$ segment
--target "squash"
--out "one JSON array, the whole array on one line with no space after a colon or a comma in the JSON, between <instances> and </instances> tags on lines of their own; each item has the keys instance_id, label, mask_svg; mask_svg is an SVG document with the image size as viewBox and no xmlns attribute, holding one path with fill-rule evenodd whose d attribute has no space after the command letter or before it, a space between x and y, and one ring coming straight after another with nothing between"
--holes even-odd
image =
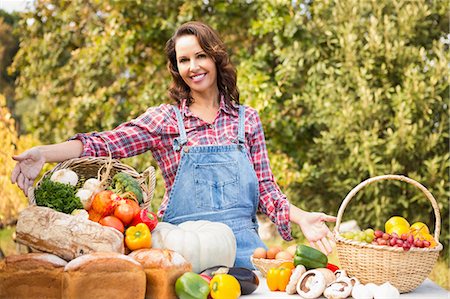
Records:
<instances>
[{"instance_id":1,"label":"squash","mask_svg":"<svg viewBox=\"0 0 450 299\"><path fill-rule=\"evenodd\" d=\"M223 265L229 267L233 267L236 256L236 239L231 229L226 224L202 220L196 221L189 221L181 223L177 226L166 222L160 222L152 232L152 236L153 248L168 249L173 250L183 255L192 265L193 271L197 273L204 269L218 265Z\"/></svg>"}]
</instances>

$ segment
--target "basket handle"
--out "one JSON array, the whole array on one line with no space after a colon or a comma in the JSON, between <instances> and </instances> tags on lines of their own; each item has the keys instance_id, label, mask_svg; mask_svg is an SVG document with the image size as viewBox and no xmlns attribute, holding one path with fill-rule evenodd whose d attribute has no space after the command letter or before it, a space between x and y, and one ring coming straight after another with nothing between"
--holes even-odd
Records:
<instances>
[{"instance_id":1,"label":"basket handle","mask_svg":"<svg viewBox=\"0 0 450 299\"><path fill-rule=\"evenodd\" d=\"M142 176L144 180L147 178L148 178L148 182L149 192L148 196L149 198L149 202L153 199L156 182L156 177L155 168L152 166L147 167L142 173Z\"/></svg>"},{"instance_id":2,"label":"basket handle","mask_svg":"<svg viewBox=\"0 0 450 299\"><path fill-rule=\"evenodd\" d=\"M363 188L368 185L378 181L387 180L397 180L401 181L406 182L413 185L422 191L430 202L433 208L435 216L435 225L434 236L435 240L439 240L440 231L441 225L441 219L438 205L436 200L430 192L423 185L412 179L405 176L399 175L382 175L367 179L359 184L348 193L341 205L338 212L336 223L334 230L337 234L339 231L339 226L340 226L344 211L347 205L354 196Z\"/></svg>"}]
</instances>

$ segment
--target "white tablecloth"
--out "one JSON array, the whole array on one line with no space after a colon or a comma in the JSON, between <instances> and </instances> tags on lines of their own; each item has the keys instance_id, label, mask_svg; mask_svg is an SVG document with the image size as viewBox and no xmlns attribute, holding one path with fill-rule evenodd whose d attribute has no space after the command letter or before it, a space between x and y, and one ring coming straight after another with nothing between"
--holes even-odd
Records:
<instances>
[{"instance_id":1,"label":"white tablecloth","mask_svg":"<svg viewBox=\"0 0 450 299\"><path fill-rule=\"evenodd\" d=\"M413 291L408 293L402 294L400 296L401 299L406 298L435 299L439 299L443 298L448 299L450 298L450 292L442 288L427 278L420 286ZM300 298L298 294L293 295L289 295L284 292L271 292L267 286L266 280L257 270L257 274L260 280L259 286L255 292L249 295L243 296L240 298L259 298L268 298L272 299L281 298L290 298L288 299Z\"/></svg>"}]
</instances>

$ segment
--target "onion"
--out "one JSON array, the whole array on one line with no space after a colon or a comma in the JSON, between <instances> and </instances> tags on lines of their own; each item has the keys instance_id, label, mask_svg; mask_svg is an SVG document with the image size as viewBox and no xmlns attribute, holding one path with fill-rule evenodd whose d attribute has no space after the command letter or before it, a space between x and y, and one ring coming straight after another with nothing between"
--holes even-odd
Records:
<instances>
[{"instance_id":1,"label":"onion","mask_svg":"<svg viewBox=\"0 0 450 299\"><path fill-rule=\"evenodd\" d=\"M65 184L69 184L75 187L78 181L78 175L73 171L69 169L61 169L56 171L51 175L50 180L56 182L62 183Z\"/></svg>"}]
</instances>

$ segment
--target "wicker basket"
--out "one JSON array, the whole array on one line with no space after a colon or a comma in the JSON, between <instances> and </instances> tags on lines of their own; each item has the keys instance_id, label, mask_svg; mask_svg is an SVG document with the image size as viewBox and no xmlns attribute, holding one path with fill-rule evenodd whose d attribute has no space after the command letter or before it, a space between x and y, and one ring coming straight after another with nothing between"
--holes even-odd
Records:
<instances>
[{"instance_id":1,"label":"wicker basket","mask_svg":"<svg viewBox=\"0 0 450 299\"><path fill-rule=\"evenodd\" d=\"M255 258L251 257L251 261L255 268L260 271L264 278L265 277L270 268L278 267L285 262L292 262L292 260L274 259Z\"/></svg>"},{"instance_id":2,"label":"wicker basket","mask_svg":"<svg viewBox=\"0 0 450 299\"><path fill-rule=\"evenodd\" d=\"M106 176L106 181L108 185L115 174L119 172L125 172L138 181L143 192L143 204L141 204L141 208L149 209L154 192L156 179L155 174L155 170L153 166L148 167L141 175L133 168L115 159L111 159L110 157L81 157L83 158L78 158L67 160L58 164L51 170L46 172L37 183L35 188L30 188L28 197L30 206L35 204L34 189L39 186L43 178L50 176L54 172L60 169L64 169L68 168L77 173L80 179L87 179L92 177L99 178Z\"/></svg>"},{"instance_id":3,"label":"wicker basket","mask_svg":"<svg viewBox=\"0 0 450 299\"><path fill-rule=\"evenodd\" d=\"M342 268L346 270L350 276L355 276L363 283L370 283L381 284L388 281L398 289L402 293L410 292L419 286L427 277L431 271L438 257L439 253L443 248L439 241L441 223L440 214L437 202L430 192L421 184L407 177L399 175L384 175L371 178L364 181L351 190L342 203L339 209L334 233L336 244L338 257ZM437 242L437 246L433 248L412 248L408 251L404 251L403 248L386 246L382 246L360 242L343 238L339 233L339 229L345 208L354 195L364 187L372 183L383 180L399 180L413 185L420 189L431 203L434 210L435 218L435 226L434 237Z\"/></svg>"}]
</instances>

